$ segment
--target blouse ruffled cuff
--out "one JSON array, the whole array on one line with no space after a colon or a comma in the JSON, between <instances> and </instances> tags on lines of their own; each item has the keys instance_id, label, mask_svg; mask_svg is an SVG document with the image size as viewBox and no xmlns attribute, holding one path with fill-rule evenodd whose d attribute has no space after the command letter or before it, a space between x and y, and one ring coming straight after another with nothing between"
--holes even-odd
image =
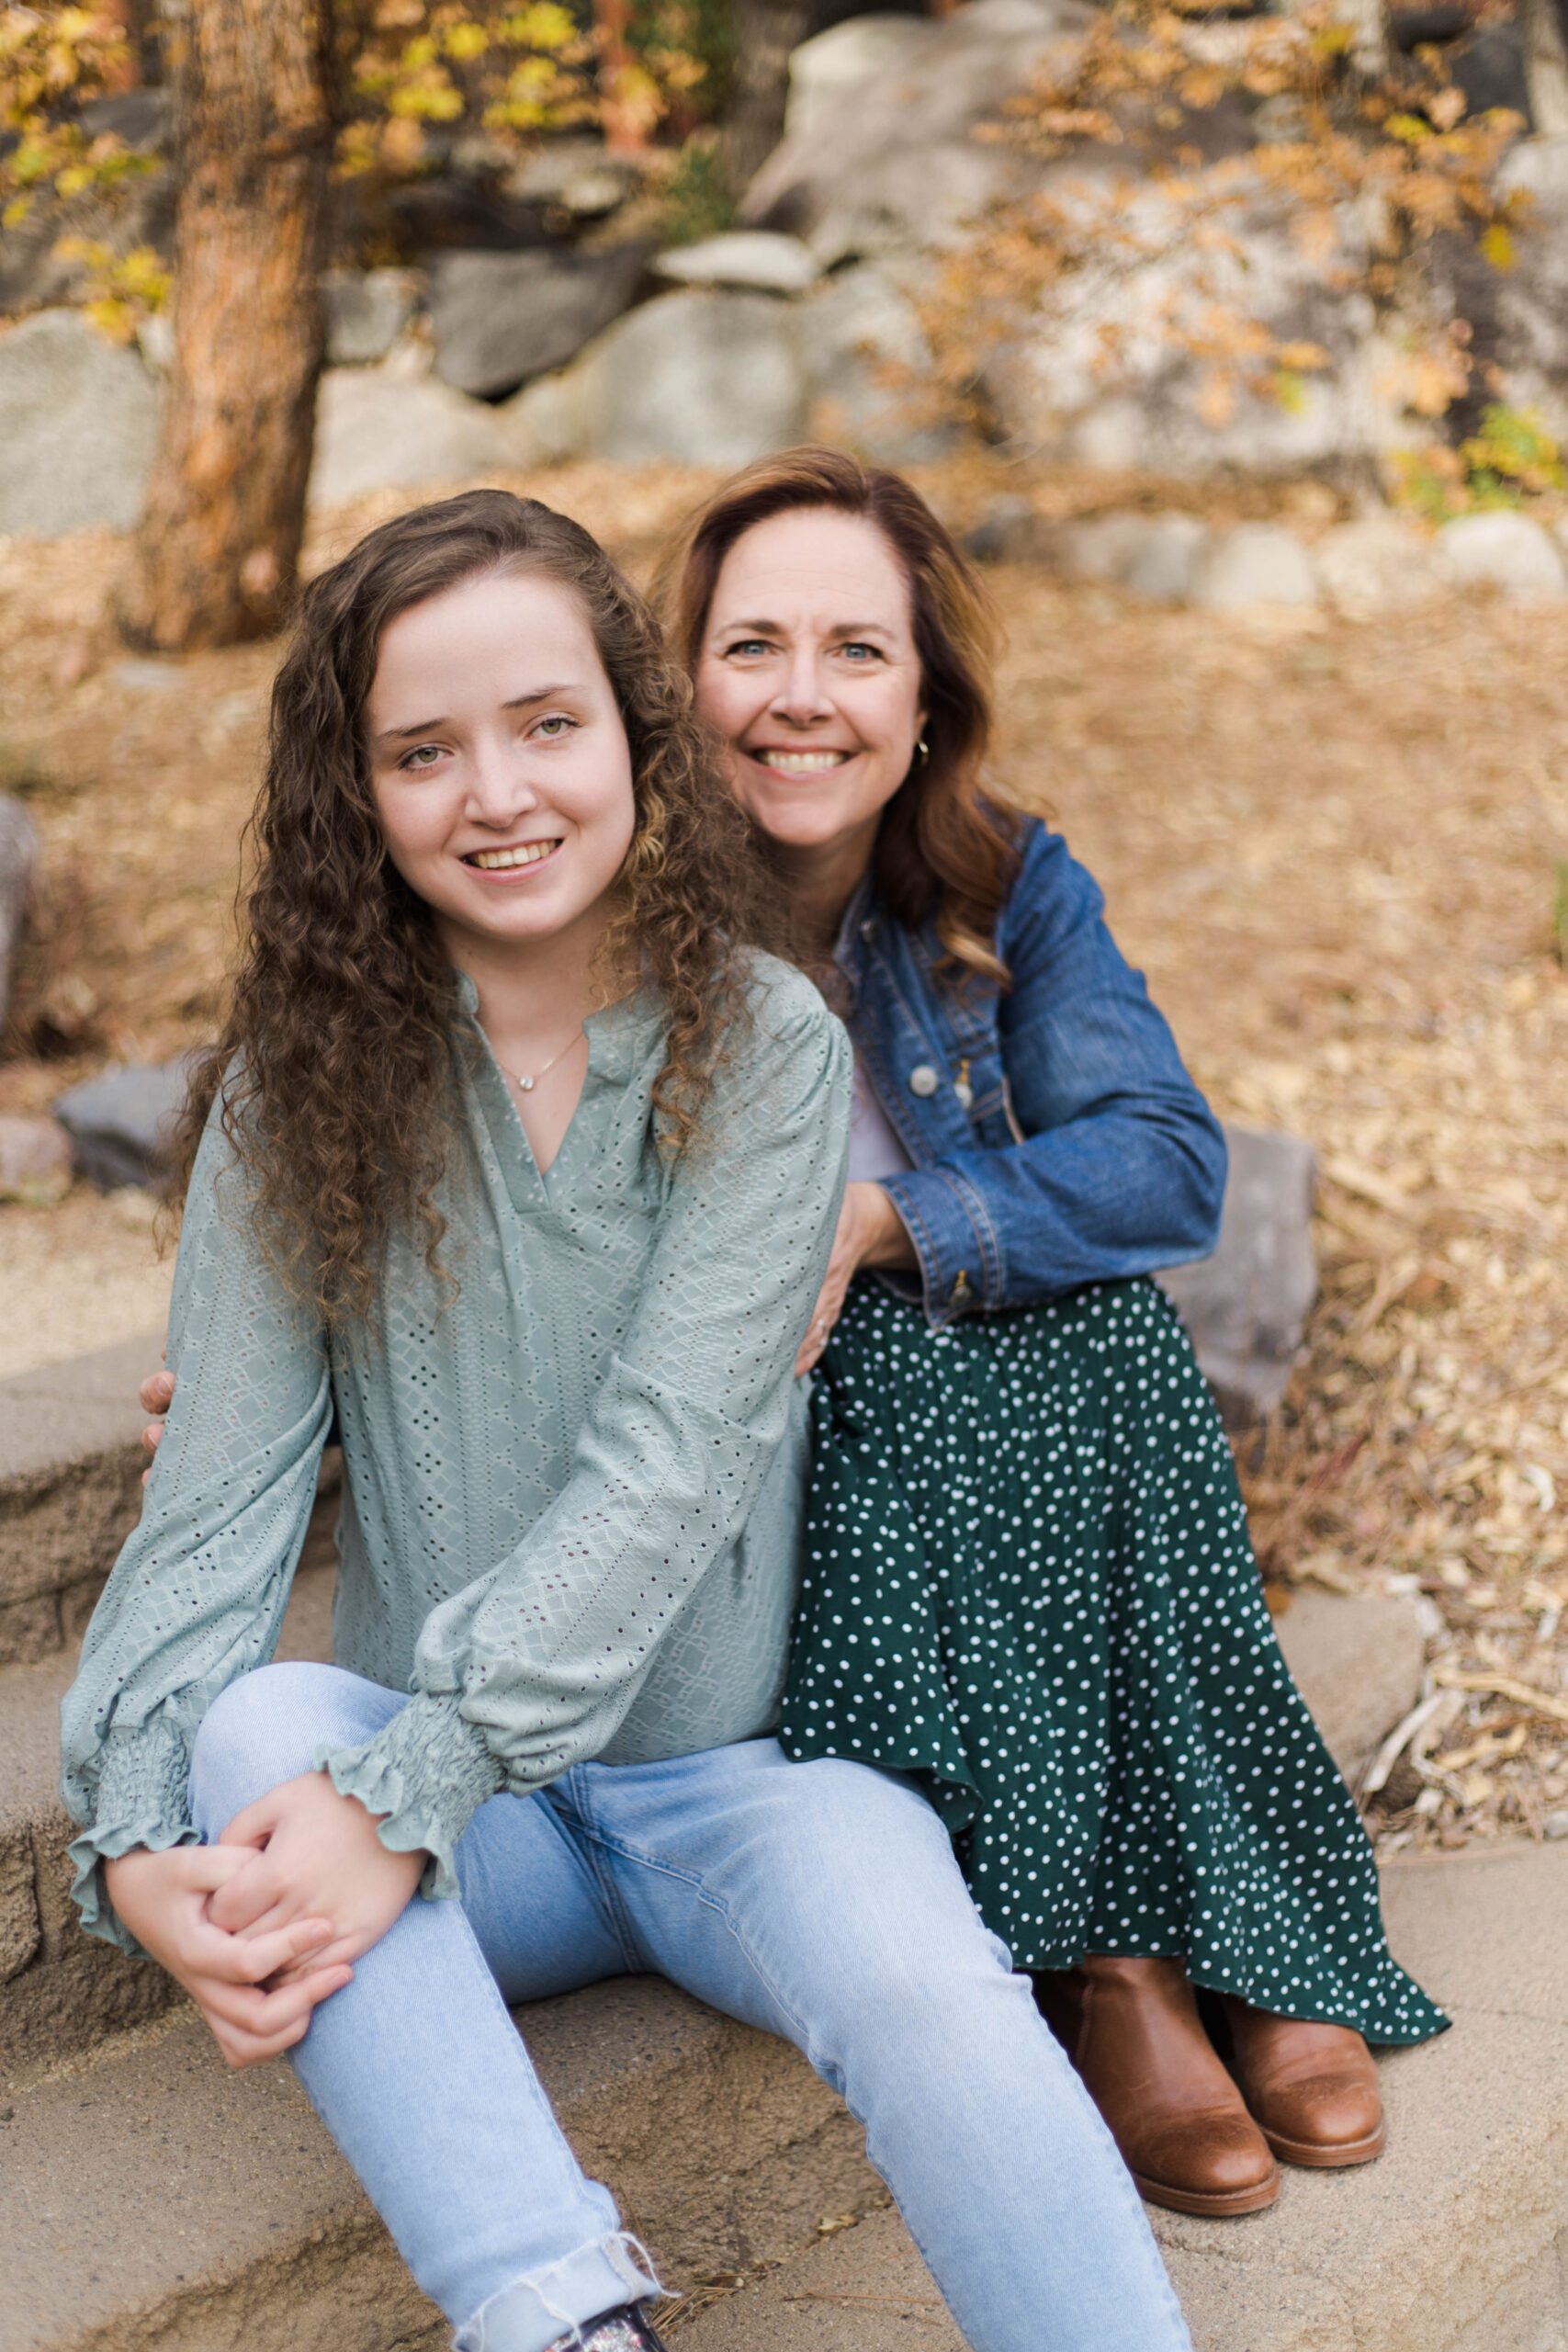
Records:
<instances>
[{"instance_id":1,"label":"blouse ruffled cuff","mask_svg":"<svg viewBox=\"0 0 1568 2352\"><path fill-rule=\"evenodd\" d=\"M172 1724L159 1718L135 1730L111 1730L104 1742L96 1778L93 1821L72 1841L68 1850L77 1871L71 1891L86 1931L136 1956L142 1949L112 1910L102 1865L139 1847L156 1851L200 1839L188 1816L189 1753L185 1736Z\"/></svg>"},{"instance_id":2,"label":"blouse ruffled cuff","mask_svg":"<svg viewBox=\"0 0 1568 2352\"><path fill-rule=\"evenodd\" d=\"M453 1850L477 1808L504 1785L504 1774L481 1732L461 1715L457 1699L416 1695L368 1741L354 1748L318 1747L312 1761L327 1772L339 1794L355 1797L376 1817L379 1841L392 1852L427 1850L431 1858L420 1891L429 1897L455 1897L459 1892Z\"/></svg>"}]
</instances>

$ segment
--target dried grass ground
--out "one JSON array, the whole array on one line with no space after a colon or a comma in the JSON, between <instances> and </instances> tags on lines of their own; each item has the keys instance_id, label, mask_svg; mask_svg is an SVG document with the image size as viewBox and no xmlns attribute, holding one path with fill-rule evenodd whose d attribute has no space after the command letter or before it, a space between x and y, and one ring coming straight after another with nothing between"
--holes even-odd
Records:
<instances>
[{"instance_id":1,"label":"dried grass ground","mask_svg":"<svg viewBox=\"0 0 1568 2352\"><path fill-rule=\"evenodd\" d=\"M1348 1589L1393 1577L1427 1597L1434 1637L1430 1691L1373 1805L1388 1843L1457 1842L1496 1829L1568 1835L1568 983L1555 957L1554 860L1568 854L1568 625L1561 612L1458 602L1364 626L1311 616L1247 622L1151 608L1008 567L992 575L1010 628L998 780L1021 803L1050 807L1105 886L1115 928L1170 1015L1200 1080L1228 1116L1308 1134L1321 1152L1322 1302L1284 1412L1242 1462L1266 1568L1280 1589L1305 1577ZM212 1018L272 651L263 647L163 670L118 660L101 618L118 543L89 537L51 545L0 544L0 774L27 790L44 841L42 933L23 976L22 1017L53 1055L0 1063L0 1110L35 1108L107 1054L161 1056L205 1033ZM156 1319L164 1286L139 1212L77 1192L53 1210L0 1209L7 1302L0 1364L37 1363ZM572 467L527 484L578 514L639 570L703 477ZM995 483L974 471L932 474L928 487L961 522ZM328 519L313 557L324 560L395 503L379 500ZM1077 503L1075 485L1039 485L1042 504Z\"/></svg>"}]
</instances>

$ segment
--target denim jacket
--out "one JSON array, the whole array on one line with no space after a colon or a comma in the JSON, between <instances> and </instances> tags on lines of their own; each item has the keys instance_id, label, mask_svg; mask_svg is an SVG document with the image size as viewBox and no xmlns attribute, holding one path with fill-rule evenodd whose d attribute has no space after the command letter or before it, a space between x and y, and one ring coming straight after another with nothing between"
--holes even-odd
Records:
<instances>
[{"instance_id":1,"label":"denim jacket","mask_svg":"<svg viewBox=\"0 0 1568 2352\"><path fill-rule=\"evenodd\" d=\"M1032 819L1019 835L1022 861L999 922L997 947L1012 978L1009 992L972 978L962 989L934 969L943 953L932 922L913 933L884 911L869 876L847 910L835 956L852 994L849 1024L864 1075L908 1153L913 1170L882 1180L907 1225L919 1261L919 1293L933 1327L966 1311L1027 1307L1098 1279L1133 1275L1206 1255L1216 1239L1227 1159L1221 1129L1185 1069L1167 1023L1109 934L1100 888L1045 824ZM914 1294L913 1277L893 1275L893 1286Z\"/></svg>"}]
</instances>

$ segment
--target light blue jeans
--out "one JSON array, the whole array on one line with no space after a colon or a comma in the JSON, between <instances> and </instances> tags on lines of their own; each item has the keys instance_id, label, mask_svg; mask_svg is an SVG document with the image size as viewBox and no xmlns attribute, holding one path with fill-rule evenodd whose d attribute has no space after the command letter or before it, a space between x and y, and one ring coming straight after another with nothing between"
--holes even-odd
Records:
<instances>
[{"instance_id":1,"label":"light blue jeans","mask_svg":"<svg viewBox=\"0 0 1568 2352\"><path fill-rule=\"evenodd\" d=\"M583 2176L551 2110L508 2007L626 1973L660 1973L710 2006L796 2044L865 2127L867 2146L974 2352L1190 2352L1190 2339L1135 2192L1104 2127L1000 1946L978 1920L938 1817L908 1781L847 1761L787 1762L773 1740L761 1739L646 1766L581 1765L538 1794L497 1796L480 1807L457 1850L462 1901L413 1900L341 1992L320 2006L292 2060L306 2090L377 2205L417 2280L454 2323L459 2352L536 2352L653 2286L605 2188ZM330 1666L290 1662L247 1672L220 1695L199 1728L192 1768L193 1820L210 1841L242 1806L310 1767L317 1744L363 1741L405 1702L399 1695Z\"/></svg>"}]
</instances>

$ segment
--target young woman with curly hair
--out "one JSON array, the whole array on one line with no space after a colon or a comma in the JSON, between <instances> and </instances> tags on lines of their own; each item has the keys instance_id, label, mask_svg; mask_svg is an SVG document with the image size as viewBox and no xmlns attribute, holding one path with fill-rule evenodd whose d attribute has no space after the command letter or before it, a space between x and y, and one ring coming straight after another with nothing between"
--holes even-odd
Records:
<instances>
[{"instance_id":1,"label":"young woman with curly hair","mask_svg":"<svg viewBox=\"0 0 1568 2352\"><path fill-rule=\"evenodd\" d=\"M787 1763L773 1733L797 1583L807 1426L795 1358L827 1265L844 1181L851 1061L842 1030L807 979L760 953L739 815L648 614L586 533L536 503L480 492L385 524L311 587L276 683L248 935L227 1030L202 1079L170 1329L178 1391L143 1509L91 1625L64 1716L65 1777L86 1924L175 1973L237 2066L285 2052L465 2352L651 2347L649 2261L567 2147L504 2005L645 1969L800 2047L851 2103L974 2352L1181 2352L1188 2337L1131 2185L1099 2118L970 1900L938 1816L912 1781L838 1759ZM333 1665L268 1664L334 1411L346 1469Z\"/></svg>"},{"instance_id":2,"label":"young woman with curly hair","mask_svg":"<svg viewBox=\"0 0 1568 2352\"><path fill-rule=\"evenodd\" d=\"M1186 1335L1150 1271L1206 1253L1218 1228L1224 1144L1145 989L1110 938L1095 883L1046 823L1010 813L984 790L995 628L983 588L909 483L823 448L764 458L717 491L673 549L664 580L673 634L798 926L801 956L845 1012L856 1051L856 1106L845 1207L801 1367L818 1366L806 1586L794 1635L781 1738L795 1758L851 1757L916 1776L948 1823L981 1913L1037 1984L1146 2198L1216 2217L1257 2211L1279 2194L1278 2157L1314 2167L1365 2163L1383 2147L1383 2122L1367 2041L1418 2041L1445 2021L1387 1953L1372 1858L1350 1799L1284 1667L1261 1596L1229 1451Z\"/></svg>"}]
</instances>

